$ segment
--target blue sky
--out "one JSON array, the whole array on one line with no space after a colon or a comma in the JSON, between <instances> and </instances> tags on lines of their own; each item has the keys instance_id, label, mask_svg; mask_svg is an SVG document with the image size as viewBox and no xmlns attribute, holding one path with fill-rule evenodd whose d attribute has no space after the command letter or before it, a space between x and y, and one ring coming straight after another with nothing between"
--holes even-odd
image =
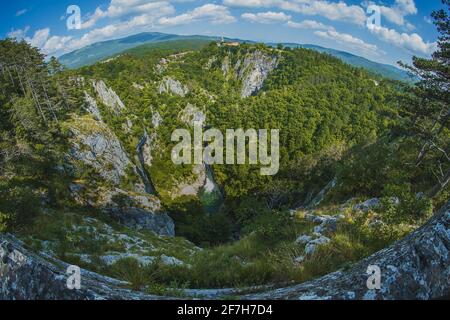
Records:
<instances>
[{"instance_id":1,"label":"blue sky","mask_svg":"<svg viewBox=\"0 0 450 320\"><path fill-rule=\"evenodd\" d=\"M196 0L77 0L40 1L17 0L2 3L0 26L0 38L11 37L22 38L34 45L41 48L44 53L57 56L96 42L120 37L146 31L152 31L182 34L193 34L214 35L268 42L290 42L314 44L350 52L380 62L394 64L399 60L409 62L412 56L429 56L436 48L437 33L429 18L432 11L442 7L441 0L359 0L220 0L216 1ZM81 29L68 29L66 23L69 16L66 12L69 5L77 5L81 11ZM367 18L374 13L367 13L367 8L375 5L380 14L380 24L367 23Z\"/></svg>"}]
</instances>

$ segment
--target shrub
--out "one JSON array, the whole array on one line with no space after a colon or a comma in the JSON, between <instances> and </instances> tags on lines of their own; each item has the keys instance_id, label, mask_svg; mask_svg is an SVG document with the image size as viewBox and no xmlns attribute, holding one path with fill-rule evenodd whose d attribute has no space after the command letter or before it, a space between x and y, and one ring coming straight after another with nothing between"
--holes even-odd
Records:
<instances>
[{"instance_id":1,"label":"shrub","mask_svg":"<svg viewBox=\"0 0 450 320\"><path fill-rule=\"evenodd\" d=\"M147 284L152 282L151 276L147 271L146 273L146 268L142 267L136 259L132 258L124 258L119 260L111 266L111 271L112 275L120 279L127 281L131 284L131 288L135 290L140 290L144 288Z\"/></svg>"},{"instance_id":2,"label":"shrub","mask_svg":"<svg viewBox=\"0 0 450 320\"><path fill-rule=\"evenodd\" d=\"M415 223L419 223L432 215L433 209L432 200L420 193L415 193L411 191L411 187L408 185L402 185L398 186L390 186L387 188L388 192L387 193L391 195L395 195L398 199L396 202L393 197L386 197L382 198L379 211L388 223L398 223L402 222Z\"/></svg>"},{"instance_id":3,"label":"shrub","mask_svg":"<svg viewBox=\"0 0 450 320\"><path fill-rule=\"evenodd\" d=\"M39 197L30 186L16 186L12 187L3 185L0 188L0 210L3 214L0 218L0 223L4 229L17 228L22 227L31 221L39 212L41 204Z\"/></svg>"},{"instance_id":4,"label":"shrub","mask_svg":"<svg viewBox=\"0 0 450 320\"><path fill-rule=\"evenodd\" d=\"M261 241L267 244L272 244L282 240L286 240L296 235L293 233L294 229L289 227L292 223L288 215L278 212L273 212L271 213L265 213L260 215L254 219L253 223L245 227L244 228L244 233L253 233L259 241Z\"/></svg>"}]
</instances>

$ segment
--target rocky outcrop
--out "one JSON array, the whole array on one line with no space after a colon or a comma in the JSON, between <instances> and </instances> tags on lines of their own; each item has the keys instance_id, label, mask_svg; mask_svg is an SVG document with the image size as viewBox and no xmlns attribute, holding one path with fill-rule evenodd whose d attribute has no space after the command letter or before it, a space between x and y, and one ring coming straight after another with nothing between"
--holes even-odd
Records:
<instances>
[{"instance_id":1,"label":"rocky outcrop","mask_svg":"<svg viewBox=\"0 0 450 320\"><path fill-rule=\"evenodd\" d=\"M114 183L115 185L119 185L120 181L126 174L126 169L132 165L120 142L113 132L102 122L86 118L82 119L78 119L71 128L73 134L72 147L70 152L72 157L96 169L103 178Z\"/></svg>"},{"instance_id":2,"label":"rocky outcrop","mask_svg":"<svg viewBox=\"0 0 450 320\"><path fill-rule=\"evenodd\" d=\"M164 297L151 295L122 288L128 283L81 269L80 289L69 289L68 285L69 277L74 273L68 272L69 264L44 254L35 254L24 247L23 243L10 235L0 234L0 300L141 300L164 299Z\"/></svg>"},{"instance_id":3,"label":"rocky outcrop","mask_svg":"<svg viewBox=\"0 0 450 320\"><path fill-rule=\"evenodd\" d=\"M99 121L103 121L101 115L100 111L97 104L96 100L92 97L85 91L84 90L85 100L85 107L88 112L97 120Z\"/></svg>"},{"instance_id":4,"label":"rocky outcrop","mask_svg":"<svg viewBox=\"0 0 450 320\"><path fill-rule=\"evenodd\" d=\"M93 81L93 86L101 101L104 104L112 110L115 114L119 114L125 107L123 103L117 94L112 89L107 87L103 80L99 80L101 81Z\"/></svg>"},{"instance_id":5,"label":"rocky outcrop","mask_svg":"<svg viewBox=\"0 0 450 320\"><path fill-rule=\"evenodd\" d=\"M173 220L165 213L157 212L150 212L146 210L132 207L126 208L122 208L114 207L106 210L113 217L121 224L133 229L141 230L143 229L152 231L158 235L167 236L171 237L175 236L175 228Z\"/></svg>"},{"instance_id":6,"label":"rocky outcrop","mask_svg":"<svg viewBox=\"0 0 450 320\"><path fill-rule=\"evenodd\" d=\"M195 123L196 124L202 126L206 125L206 116L204 112L195 106L189 103L188 103L184 109L180 112L178 118L179 116L180 122L181 121L193 127Z\"/></svg>"},{"instance_id":7,"label":"rocky outcrop","mask_svg":"<svg viewBox=\"0 0 450 320\"><path fill-rule=\"evenodd\" d=\"M278 289L258 294L252 294L244 297L251 299L298 299L302 300L335 299L351 300L360 299L374 300L379 299L434 299L448 297L450 293L450 200L429 222L403 239L389 247L378 252L356 264L349 270L341 270L312 281L306 283ZM369 276L368 271L368 266L376 266L380 268L381 274L381 284L380 289L369 289L367 285Z\"/></svg>"},{"instance_id":8,"label":"rocky outcrop","mask_svg":"<svg viewBox=\"0 0 450 320\"><path fill-rule=\"evenodd\" d=\"M177 80L174 79L170 77L167 77L160 83L158 91L160 94L163 93L171 93L184 97L189 91L187 87L183 85Z\"/></svg>"},{"instance_id":9,"label":"rocky outcrop","mask_svg":"<svg viewBox=\"0 0 450 320\"><path fill-rule=\"evenodd\" d=\"M261 51L257 50L251 53L250 53L244 58L243 62L236 66L238 70L238 76L242 83L241 97L248 97L258 92L262 87L264 82L270 73L277 67L278 63L278 57L271 55ZM228 69L225 64L226 70ZM223 72L225 72L223 67Z\"/></svg>"},{"instance_id":10,"label":"rocky outcrop","mask_svg":"<svg viewBox=\"0 0 450 320\"><path fill-rule=\"evenodd\" d=\"M332 240L328 237L336 231L338 226L338 222L346 218L342 215L329 216L321 215L315 215L307 213L304 218L307 221L317 224L313 229L312 235L303 235L299 236L296 240L296 244L304 246L306 255L309 256L315 253L316 249L320 246L328 243ZM299 265L305 260L305 256L301 256L296 258Z\"/></svg>"},{"instance_id":11,"label":"rocky outcrop","mask_svg":"<svg viewBox=\"0 0 450 320\"><path fill-rule=\"evenodd\" d=\"M173 195L174 198L182 196L197 196L202 188L205 184L206 178L206 172L205 165L195 165L192 170L193 174L194 181L188 181L182 182L176 187L177 191Z\"/></svg>"},{"instance_id":12,"label":"rocky outcrop","mask_svg":"<svg viewBox=\"0 0 450 320\"><path fill-rule=\"evenodd\" d=\"M224 77L228 77L232 76L236 79L242 81L241 97L248 97L257 93L262 87L269 74L277 67L279 60L279 56L274 54L258 50L252 52L248 52L243 58L237 60L233 67L233 65L229 56L225 56L221 65L221 70Z\"/></svg>"}]
</instances>

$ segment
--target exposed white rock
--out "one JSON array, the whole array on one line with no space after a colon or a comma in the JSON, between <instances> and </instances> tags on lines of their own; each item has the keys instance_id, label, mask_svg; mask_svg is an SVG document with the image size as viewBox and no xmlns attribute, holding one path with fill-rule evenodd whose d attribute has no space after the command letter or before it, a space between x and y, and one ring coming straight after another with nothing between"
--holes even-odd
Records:
<instances>
[{"instance_id":1,"label":"exposed white rock","mask_svg":"<svg viewBox=\"0 0 450 320\"><path fill-rule=\"evenodd\" d=\"M209 70L210 68L211 70L212 65L217 61L217 57L213 56L215 57L211 57L203 67L203 69Z\"/></svg>"},{"instance_id":2,"label":"exposed white rock","mask_svg":"<svg viewBox=\"0 0 450 320\"><path fill-rule=\"evenodd\" d=\"M307 255L311 255L312 254L316 251L317 247L328 243L332 240L331 239L327 237L323 236L319 237L319 238L309 241L305 247L305 252Z\"/></svg>"},{"instance_id":3,"label":"exposed white rock","mask_svg":"<svg viewBox=\"0 0 450 320\"><path fill-rule=\"evenodd\" d=\"M314 239L311 236L307 235L302 235L298 237L295 242L298 244L306 244L312 240Z\"/></svg>"},{"instance_id":4,"label":"exposed white rock","mask_svg":"<svg viewBox=\"0 0 450 320\"><path fill-rule=\"evenodd\" d=\"M86 105L85 106L87 111L96 119L103 122L100 111L97 104L96 100L92 97L85 91L84 92Z\"/></svg>"},{"instance_id":5,"label":"exposed white rock","mask_svg":"<svg viewBox=\"0 0 450 320\"><path fill-rule=\"evenodd\" d=\"M110 191L103 196L102 200L102 204L106 206L118 206L112 199L117 195L122 195L128 197L132 203L132 207L133 206L147 210L153 212L161 210L161 202L156 196L147 194L141 194L131 193L118 188L114 188L116 189Z\"/></svg>"},{"instance_id":6,"label":"exposed white rock","mask_svg":"<svg viewBox=\"0 0 450 320\"><path fill-rule=\"evenodd\" d=\"M328 192L334 188L337 184L337 179L335 178L329 182L308 204L307 207L309 208L313 208L318 206L325 198Z\"/></svg>"},{"instance_id":7,"label":"exposed white rock","mask_svg":"<svg viewBox=\"0 0 450 320\"><path fill-rule=\"evenodd\" d=\"M166 265L175 266L184 266L185 264L184 262L174 257L165 255L164 254L160 256L161 262Z\"/></svg>"},{"instance_id":8,"label":"exposed white rock","mask_svg":"<svg viewBox=\"0 0 450 320\"><path fill-rule=\"evenodd\" d=\"M145 87L142 85L134 82L132 85L135 89L139 90L143 90Z\"/></svg>"},{"instance_id":9,"label":"exposed white rock","mask_svg":"<svg viewBox=\"0 0 450 320\"><path fill-rule=\"evenodd\" d=\"M223 76L225 77L229 74L230 68L230 63L228 55L227 57L225 57L222 63L221 69L222 71Z\"/></svg>"},{"instance_id":10,"label":"exposed white rock","mask_svg":"<svg viewBox=\"0 0 450 320\"><path fill-rule=\"evenodd\" d=\"M111 89L113 88L108 88L104 82L105 81L99 80L101 81L93 81L93 86L98 95L101 100L102 103L111 108L111 109L114 113L119 114L125 107L123 103L117 94Z\"/></svg>"},{"instance_id":11,"label":"exposed white rock","mask_svg":"<svg viewBox=\"0 0 450 320\"><path fill-rule=\"evenodd\" d=\"M130 133L133 126L133 122L128 118L127 118L125 123L122 126L122 128L126 131L124 132Z\"/></svg>"},{"instance_id":12,"label":"exposed white rock","mask_svg":"<svg viewBox=\"0 0 450 320\"><path fill-rule=\"evenodd\" d=\"M360 203L355 205L354 208L357 210L367 211L374 208L378 207L380 204L380 199L376 198L372 198Z\"/></svg>"},{"instance_id":13,"label":"exposed white rock","mask_svg":"<svg viewBox=\"0 0 450 320\"><path fill-rule=\"evenodd\" d=\"M206 181L203 187L205 192L207 193L211 193L216 189L216 185L214 181L208 176L210 175L206 175Z\"/></svg>"},{"instance_id":14,"label":"exposed white rock","mask_svg":"<svg viewBox=\"0 0 450 320\"><path fill-rule=\"evenodd\" d=\"M176 195L176 197L181 196L197 196L204 184L205 184L206 174L205 166L203 165L195 165L193 169L193 173L196 178L196 180L192 182L183 182L179 185L178 190L179 190Z\"/></svg>"},{"instance_id":15,"label":"exposed white rock","mask_svg":"<svg viewBox=\"0 0 450 320\"><path fill-rule=\"evenodd\" d=\"M109 214L119 222L127 227L138 230L149 230L158 235L171 237L175 236L175 226L173 221L166 213L160 212L153 212L146 210L132 207L122 208L115 207L107 209L107 213Z\"/></svg>"},{"instance_id":16,"label":"exposed white rock","mask_svg":"<svg viewBox=\"0 0 450 320\"><path fill-rule=\"evenodd\" d=\"M319 224L318 226L315 226L313 232L319 234L328 233L332 233L336 231L337 227L339 221L345 219L345 216L341 214L336 215L332 216L325 216L309 214L305 214L305 219L314 223Z\"/></svg>"},{"instance_id":17,"label":"exposed white rock","mask_svg":"<svg viewBox=\"0 0 450 320\"><path fill-rule=\"evenodd\" d=\"M130 253L113 253L115 252L106 255L103 255L99 257L102 262L109 266L114 264L118 262L120 260L127 258L132 258L137 260L141 265L146 266L154 262L156 258L152 256L143 256L138 254Z\"/></svg>"},{"instance_id":18,"label":"exposed white rock","mask_svg":"<svg viewBox=\"0 0 450 320\"><path fill-rule=\"evenodd\" d=\"M270 73L272 71L277 67L278 63L278 56L270 55L261 51L257 50L245 56L243 64L238 66L239 70L239 74L238 75L243 84L241 94L242 97L248 97L258 92L262 87L264 82Z\"/></svg>"},{"instance_id":19,"label":"exposed white rock","mask_svg":"<svg viewBox=\"0 0 450 320\"><path fill-rule=\"evenodd\" d=\"M183 122L191 126L194 126L194 124L200 125L204 125L206 122L206 115L203 113L204 112L192 104L188 103L186 107L181 111L179 115L179 119Z\"/></svg>"},{"instance_id":20,"label":"exposed white rock","mask_svg":"<svg viewBox=\"0 0 450 320\"><path fill-rule=\"evenodd\" d=\"M152 124L155 129L159 127L163 121L163 119L159 112L157 111L152 113Z\"/></svg>"},{"instance_id":21,"label":"exposed white rock","mask_svg":"<svg viewBox=\"0 0 450 320\"><path fill-rule=\"evenodd\" d=\"M96 169L103 178L117 185L126 174L126 170L131 164L131 163L120 142L113 132L102 122L82 118L83 125L71 128L74 135L72 142L71 155L75 158Z\"/></svg>"},{"instance_id":22,"label":"exposed white rock","mask_svg":"<svg viewBox=\"0 0 450 320\"><path fill-rule=\"evenodd\" d=\"M177 80L174 79L170 77L165 77L161 83L160 83L158 91L160 94L163 93L171 93L184 97L189 91L187 87L183 85Z\"/></svg>"},{"instance_id":23,"label":"exposed white rock","mask_svg":"<svg viewBox=\"0 0 450 320\"><path fill-rule=\"evenodd\" d=\"M299 257L295 257L293 260L295 264L301 264L305 261L305 257L303 256L297 256Z\"/></svg>"}]
</instances>

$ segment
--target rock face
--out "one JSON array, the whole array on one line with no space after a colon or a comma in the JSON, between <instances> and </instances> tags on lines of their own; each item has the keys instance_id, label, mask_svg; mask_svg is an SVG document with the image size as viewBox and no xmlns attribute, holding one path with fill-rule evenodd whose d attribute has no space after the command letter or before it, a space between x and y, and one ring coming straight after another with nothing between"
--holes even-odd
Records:
<instances>
[{"instance_id":1,"label":"rock face","mask_svg":"<svg viewBox=\"0 0 450 320\"><path fill-rule=\"evenodd\" d=\"M144 130L144 134L141 138L136 147L136 151L138 160L137 170L143 182L145 187L145 191L150 194L154 194L156 190L151 180L149 175L146 170L145 165L151 166L151 140L148 135L146 130Z\"/></svg>"},{"instance_id":2,"label":"rock face","mask_svg":"<svg viewBox=\"0 0 450 320\"><path fill-rule=\"evenodd\" d=\"M141 209L132 207L128 208L119 208L114 208L108 209L108 213L114 217L118 221L122 224L130 228L139 230L144 229L152 231L159 235L168 236L172 237L175 236L175 228L173 220L165 213L155 213L151 212Z\"/></svg>"},{"instance_id":3,"label":"rock face","mask_svg":"<svg viewBox=\"0 0 450 320\"><path fill-rule=\"evenodd\" d=\"M121 112L125 107L123 103L119 97L112 89L107 87L105 83L101 80L99 81L93 81L93 86L95 90L102 102L102 103L111 108L113 112L117 114Z\"/></svg>"},{"instance_id":4,"label":"rock face","mask_svg":"<svg viewBox=\"0 0 450 320\"><path fill-rule=\"evenodd\" d=\"M151 295L121 288L128 283L90 272L81 268L81 289L68 289L67 282L71 273L67 272L69 265L61 261L48 256L35 254L26 249L20 241L9 235L0 234L0 300L30 300L35 299L46 300L143 300L164 299L164 297Z\"/></svg>"},{"instance_id":5,"label":"rock face","mask_svg":"<svg viewBox=\"0 0 450 320\"><path fill-rule=\"evenodd\" d=\"M364 299L372 300L379 299L436 299L450 296L450 200L428 223L405 238L397 242L390 247L382 250L356 264L349 271L338 271L306 283L258 294L248 295L244 298L255 299L341 299L345 300ZM367 271L369 266L378 266L381 271L381 290L368 289L367 284L370 275Z\"/></svg>"},{"instance_id":6,"label":"rock face","mask_svg":"<svg viewBox=\"0 0 450 320\"><path fill-rule=\"evenodd\" d=\"M264 82L268 76L270 72L276 68L278 64L278 56L271 56L263 52L257 50L247 55L244 59L243 63L236 66L239 70L238 75L239 79L241 79L243 84L241 94L242 97L248 97L258 92L262 87ZM224 72L227 72L228 68L226 66Z\"/></svg>"},{"instance_id":7,"label":"rock face","mask_svg":"<svg viewBox=\"0 0 450 320\"><path fill-rule=\"evenodd\" d=\"M85 91L84 92L86 105L86 109L95 119L99 121L103 121L97 104L96 100L92 97Z\"/></svg>"},{"instance_id":8,"label":"rock face","mask_svg":"<svg viewBox=\"0 0 450 320\"><path fill-rule=\"evenodd\" d=\"M189 92L188 88L183 85L178 81L172 78L168 77L161 82L161 83L158 90L160 94L163 93L172 93L183 97Z\"/></svg>"},{"instance_id":9,"label":"rock face","mask_svg":"<svg viewBox=\"0 0 450 320\"><path fill-rule=\"evenodd\" d=\"M120 142L111 130L102 122L86 119L81 120L83 128L76 126L70 129L74 135L71 152L72 157L83 162L88 165L96 169L103 178L118 185L122 177L126 176L126 170L131 164L131 163ZM87 130L83 129L88 126Z\"/></svg>"}]
</instances>

